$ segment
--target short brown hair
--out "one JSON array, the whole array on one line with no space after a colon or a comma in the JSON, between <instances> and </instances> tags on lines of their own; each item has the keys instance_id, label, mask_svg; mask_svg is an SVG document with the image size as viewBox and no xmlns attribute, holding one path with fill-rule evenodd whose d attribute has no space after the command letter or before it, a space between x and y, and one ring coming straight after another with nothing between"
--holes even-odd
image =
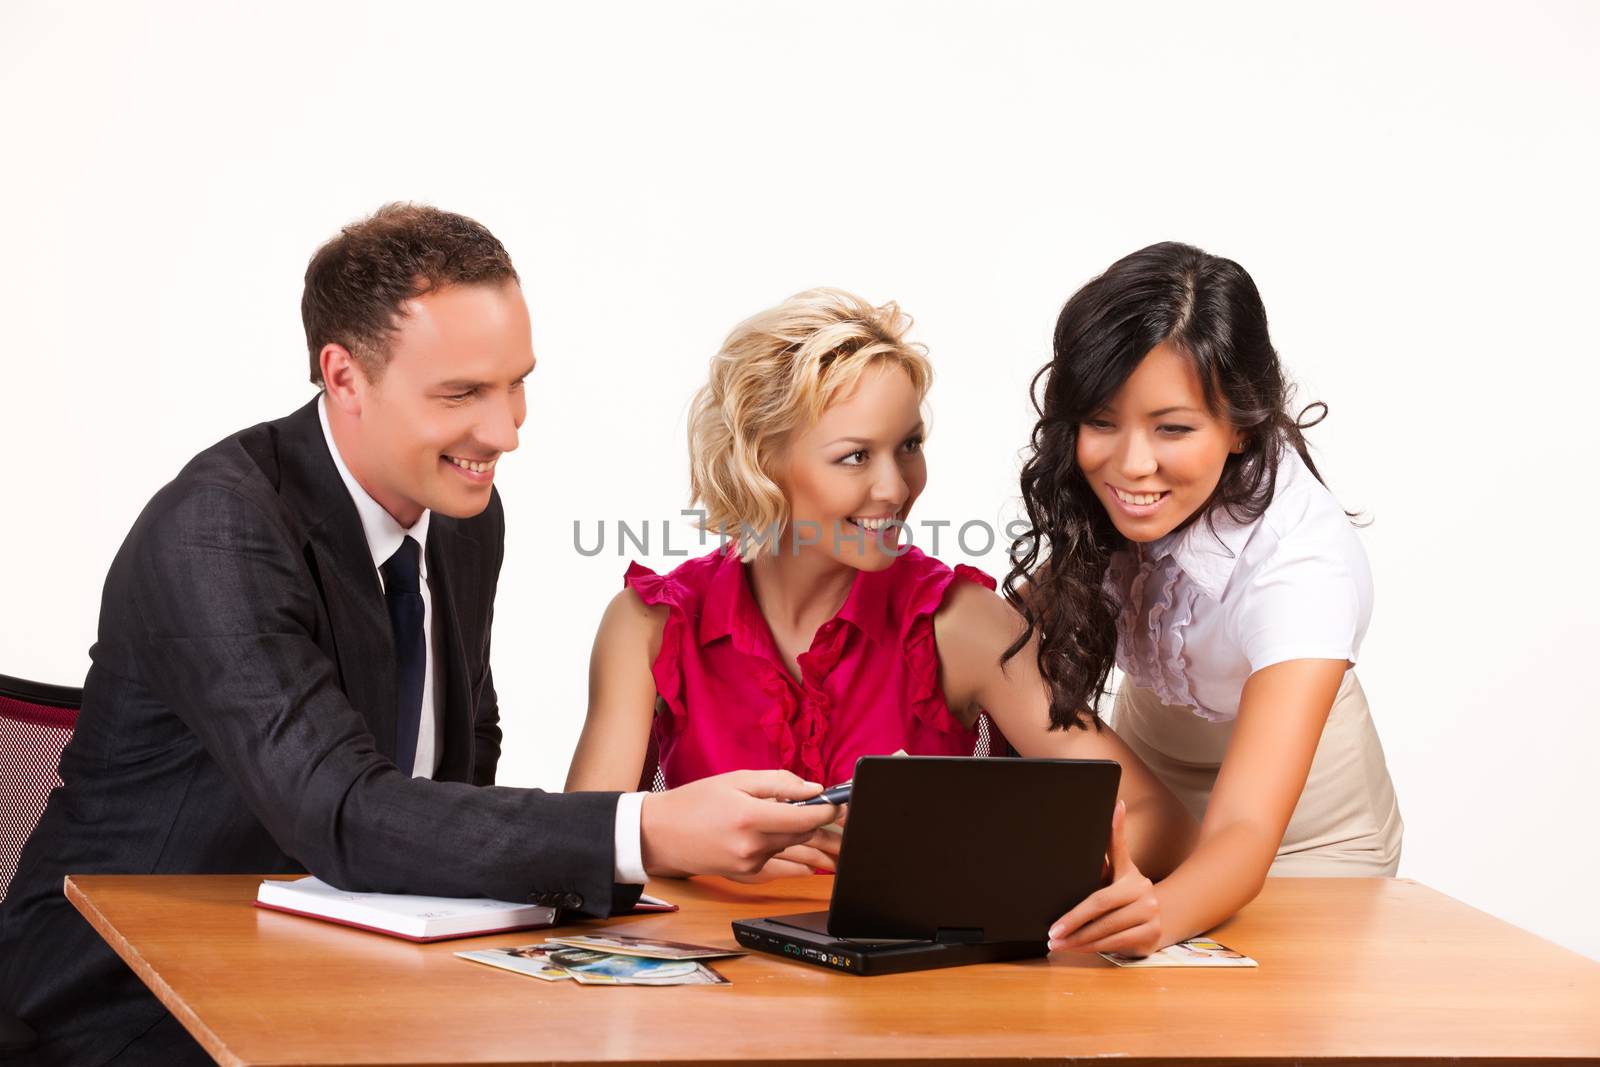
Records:
<instances>
[{"instance_id":1,"label":"short brown hair","mask_svg":"<svg viewBox=\"0 0 1600 1067\"><path fill-rule=\"evenodd\" d=\"M349 349L370 380L377 380L389 358L388 345L405 302L447 285L519 282L518 276L503 245L483 225L467 217L420 204L399 202L385 205L370 217L348 225L314 253L306 272L301 308L310 359L310 381L321 386L320 352L326 344L335 343Z\"/></svg>"}]
</instances>

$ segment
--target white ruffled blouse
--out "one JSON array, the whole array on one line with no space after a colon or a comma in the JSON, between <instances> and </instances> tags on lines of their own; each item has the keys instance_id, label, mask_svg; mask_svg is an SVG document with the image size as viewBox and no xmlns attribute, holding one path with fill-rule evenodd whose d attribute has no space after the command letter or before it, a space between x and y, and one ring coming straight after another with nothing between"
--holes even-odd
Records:
<instances>
[{"instance_id":1,"label":"white ruffled blouse","mask_svg":"<svg viewBox=\"0 0 1600 1067\"><path fill-rule=\"evenodd\" d=\"M1160 540L1112 554L1105 587L1119 607L1117 665L1134 684L1154 690L1164 704L1186 706L1205 719L1224 722L1236 717L1243 685L1251 674L1277 662L1306 658L1355 660L1371 617L1373 590L1370 568L1356 532L1342 508L1293 450L1286 450L1278 470L1274 499L1260 518L1241 525L1221 509Z\"/></svg>"}]
</instances>

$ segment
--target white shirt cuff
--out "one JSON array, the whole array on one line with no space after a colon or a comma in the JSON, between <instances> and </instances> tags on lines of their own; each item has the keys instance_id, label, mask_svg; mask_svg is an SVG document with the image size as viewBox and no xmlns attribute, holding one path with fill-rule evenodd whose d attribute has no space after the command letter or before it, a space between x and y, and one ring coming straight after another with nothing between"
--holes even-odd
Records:
<instances>
[{"instance_id":1,"label":"white shirt cuff","mask_svg":"<svg viewBox=\"0 0 1600 1067\"><path fill-rule=\"evenodd\" d=\"M614 838L615 846L614 881L619 884L630 884L643 885L648 881L648 875L643 866L641 835L641 812L645 792L621 793L617 805Z\"/></svg>"}]
</instances>

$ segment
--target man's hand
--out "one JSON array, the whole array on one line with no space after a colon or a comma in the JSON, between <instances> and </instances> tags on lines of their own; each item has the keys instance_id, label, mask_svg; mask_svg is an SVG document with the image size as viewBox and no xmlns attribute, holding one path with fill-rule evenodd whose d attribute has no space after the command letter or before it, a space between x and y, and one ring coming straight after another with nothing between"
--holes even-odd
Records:
<instances>
[{"instance_id":1,"label":"man's hand","mask_svg":"<svg viewBox=\"0 0 1600 1067\"><path fill-rule=\"evenodd\" d=\"M786 848L773 857L755 874L730 876L733 880L750 884L756 884L780 878L810 875L816 873L836 873L842 844L842 834L849 804L838 805L839 817L835 822L815 832L803 843Z\"/></svg>"},{"instance_id":2,"label":"man's hand","mask_svg":"<svg viewBox=\"0 0 1600 1067\"><path fill-rule=\"evenodd\" d=\"M744 878L762 874L774 856L788 848L805 846L804 857L815 851L812 835L837 818L840 810L833 805L795 806L780 801L804 799L818 794L823 788L786 771L745 771L705 778L666 792L646 794L640 813L641 850L644 867L650 875L675 877L696 874L713 874ZM782 860L781 872L772 875L811 873L805 864Z\"/></svg>"}]
</instances>

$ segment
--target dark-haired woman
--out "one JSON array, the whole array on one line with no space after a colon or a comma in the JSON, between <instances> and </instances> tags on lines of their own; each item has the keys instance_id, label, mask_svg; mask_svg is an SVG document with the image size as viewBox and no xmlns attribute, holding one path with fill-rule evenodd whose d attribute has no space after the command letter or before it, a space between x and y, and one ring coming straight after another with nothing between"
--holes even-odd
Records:
<instances>
[{"instance_id":1,"label":"dark-haired woman","mask_svg":"<svg viewBox=\"0 0 1600 1067\"><path fill-rule=\"evenodd\" d=\"M1255 897L1267 875L1393 875L1399 860L1402 823L1378 738L1353 669L1371 615L1372 585L1366 558L1349 518L1320 479L1296 419L1287 414L1289 395L1256 286L1240 265L1185 245L1165 242L1122 259L1071 297L1057 321L1053 360L1034 381L1038 414L1021 488L1032 532L1005 585L1029 625L1009 655L1022 650L1033 635L1056 726L1089 726L1114 664L1124 672L1111 719L1118 734L1201 820L1200 836L1188 859L1152 886L1121 850L1108 886L1068 913L1051 930L1051 948L1145 953L1209 929Z\"/></svg>"}]
</instances>

